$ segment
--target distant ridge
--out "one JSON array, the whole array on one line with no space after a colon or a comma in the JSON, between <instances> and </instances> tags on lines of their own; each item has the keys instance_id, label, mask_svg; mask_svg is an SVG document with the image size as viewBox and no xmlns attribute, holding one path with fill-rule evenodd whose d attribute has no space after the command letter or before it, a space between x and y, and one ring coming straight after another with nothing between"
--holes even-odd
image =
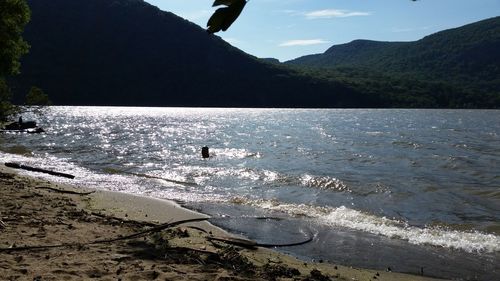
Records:
<instances>
[{"instance_id":1,"label":"distant ridge","mask_svg":"<svg viewBox=\"0 0 500 281\"><path fill-rule=\"evenodd\" d=\"M356 40L349 43L333 46L322 54L304 56L287 62L285 64L310 67L335 68L347 67L372 70L389 75L404 76L426 81L443 81L474 92L500 93L500 17L494 17L457 28L441 31L414 42L383 42L364 40Z\"/></svg>"},{"instance_id":2,"label":"distant ridge","mask_svg":"<svg viewBox=\"0 0 500 281\"><path fill-rule=\"evenodd\" d=\"M390 53L401 46L406 47L411 43L401 42L387 42L357 39L349 43L335 45L326 50L323 54L316 54L304 56L284 62L287 64L293 64L305 66L320 67L356 66L375 66L379 60L390 55ZM374 58L375 55L378 58Z\"/></svg>"}]
</instances>

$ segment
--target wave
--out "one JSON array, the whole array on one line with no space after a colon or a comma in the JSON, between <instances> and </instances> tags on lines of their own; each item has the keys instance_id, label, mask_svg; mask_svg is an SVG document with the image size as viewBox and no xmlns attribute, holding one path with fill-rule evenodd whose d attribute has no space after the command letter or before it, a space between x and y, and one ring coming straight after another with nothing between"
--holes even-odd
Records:
<instances>
[{"instance_id":1,"label":"wave","mask_svg":"<svg viewBox=\"0 0 500 281\"><path fill-rule=\"evenodd\" d=\"M251 152L245 149L227 148L222 149L216 148L212 148L214 149L210 149L212 156L228 158L234 158L239 159L256 157L254 158L260 158L262 155L258 152Z\"/></svg>"},{"instance_id":2,"label":"wave","mask_svg":"<svg viewBox=\"0 0 500 281\"><path fill-rule=\"evenodd\" d=\"M319 223L327 226L344 228L407 241L412 244L429 245L462 250L468 252L500 252L500 236L473 231L453 230L438 226L417 227L409 225L405 222L378 216L342 206L337 208L316 206L305 204L290 204L274 200L254 199L249 199L245 197L232 197L228 194L214 194L210 189L198 187L205 186L205 181L195 179L217 175L225 177L232 176L254 180L260 180L273 185L296 185L312 188L317 188L345 192L350 192L349 187L341 181L332 177L305 174L293 176L266 170L214 168L210 167L184 167L172 174L164 173L151 173L139 178L166 180L187 187L195 187L196 193L189 189L169 188L167 197L164 190L147 188L133 179L138 176L125 171L130 176L120 176L124 172L117 169L108 169L105 174L97 175L91 171L73 164L65 159L59 159L47 156L36 159L14 154L0 154L3 161L22 161L32 165L38 165L48 168L55 168L81 176L71 182L77 185L87 186L90 182L100 188L136 194L141 194L160 198L179 199L189 202L227 202L255 207L267 210L278 211L296 217L304 217L311 218ZM179 172L183 177L177 177Z\"/></svg>"},{"instance_id":3,"label":"wave","mask_svg":"<svg viewBox=\"0 0 500 281\"><path fill-rule=\"evenodd\" d=\"M264 209L281 212L293 216L299 216L313 218L320 224L360 231L395 239L399 239L407 241L412 244L423 245L429 245L462 250L470 253L479 252L496 252L500 251L500 237L493 234L487 234L476 231L464 231L452 230L440 227L426 227L422 228L409 225L405 222L384 217L380 217L342 206L336 208L315 206L303 204L287 204L272 200L248 200L244 198L234 198L231 202L237 204L245 204Z\"/></svg>"},{"instance_id":4,"label":"wave","mask_svg":"<svg viewBox=\"0 0 500 281\"><path fill-rule=\"evenodd\" d=\"M307 173L296 175L292 175L264 169L242 168L208 167L198 166L182 166L176 168L173 172L184 181L192 181L200 185L206 184L214 178L235 178L239 180L248 180L256 182L259 181L267 185L275 186L279 187L284 186L295 186L342 192L352 192L348 185L341 180L333 177L312 175Z\"/></svg>"},{"instance_id":5,"label":"wave","mask_svg":"<svg viewBox=\"0 0 500 281\"><path fill-rule=\"evenodd\" d=\"M315 176L307 174L304 174L304 175L300 177L300 181L302 184L304 186L323 189L333 190L340 191L344 191L351 192L351 191L345 183L338 179L326 176Z\"/></svg>"}]
</instances>

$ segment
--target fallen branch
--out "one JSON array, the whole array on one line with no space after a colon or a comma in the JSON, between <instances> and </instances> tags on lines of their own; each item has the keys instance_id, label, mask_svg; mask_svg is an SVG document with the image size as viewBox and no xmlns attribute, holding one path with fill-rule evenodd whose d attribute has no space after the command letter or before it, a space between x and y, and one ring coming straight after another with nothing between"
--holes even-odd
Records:
<instances>
[{"instance_id":1,"label":"fallen branch","mask_svg":"<svg viewBox=\"0 0 500 281\"><path fill-rule=\"evenodd\" d=\"M46 189L60 193L67 194L72 194L86 196L84 195L89 195L93 193L95 193L95 191L87 192L79 192L67 190L64 190L51 187L39 186L38 185L37 189Z\"/></svg>"},{"instance_id":2,"label":"fallen branch","mask_svg":"<svg viewBox=\"0 0 500 281\"><path fill-rule=\"evenodd\" d=\"M48 174L56 176L68 178L73 179L75 178L75 176L69 174L57 172L45 169L28 166L16 163L5 163L5 166L16 169L21 169L35 172L39 172Z\"/></svg>"},{"instance_id":3,"label":"fallen branch","mask_svg":"<svg viewBox=\"0 0 500 281\"><path fill-rule=\"evenodd\" d=\"M7 226L1 219L0 222L0 228L5 228Z\"/></svg>"},{"instance_id":4,"label":"fallen branch","mask_svg":"<svg viewBox=\"0 0 500 281\"><path fill-rule=\"evenodd\" d=\"M200 227L194 226L189 226L186 228L188 228L192 229L197 230L206 234L210 234L212 233Z\"/></svg>"},{"instance_id":5,"label":"fallen branch","mask_svg":"<svg viewBox=\"0 0 500 281\"><path fill-rule=\"evenodd\" d=\"M171 227L186 223L204 221L209 218L196 218L194 219L190 219L182 220L174 222L165 223L152 228L129 235L109 239L95 240L90 242L84 243L68 243L52 245L39 245L18 247L0 248L0 252L8 252L45 249L56 248L69 247L80 246L78 247L100 244L109 243L137 238L149 233L153 233L158 232Z\"/></svg>"},{"instance_id":6,"label":"fallen branch","mask_svg":"<svg viewBox=\"0 0 500 281\"><path fill-rule=\"evenodd\" d=\"M145 234L158 232L168 228L176 226L181 224L193 222L197 222L204 221L208 220L208 218L197 218L193 219L188 219L170 223L165 223L149 229L129 235L115 238L111 239L96 240L85 245L101 244L104 243L109 243L122 240L126 240L143 236Z\"/></svg>"}]
</instances>

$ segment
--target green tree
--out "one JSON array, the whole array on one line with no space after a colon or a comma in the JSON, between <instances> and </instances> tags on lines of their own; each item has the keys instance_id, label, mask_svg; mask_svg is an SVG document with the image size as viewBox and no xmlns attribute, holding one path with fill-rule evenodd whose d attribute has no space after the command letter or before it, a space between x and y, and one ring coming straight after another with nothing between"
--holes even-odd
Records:
<instances>
[{"instance_id":1,"label":"green tree","mask_svg":"<svg viewBox=\"0 0 500 281\"><path fill-rule=\"evenodd\" d=\"M29 49L29 46L27 42L23 40L22 35L25 25L29 22L30 16L30 10L25 0L2 0L0 3L0 77L19 73L19 69L20 65L19 60L22 55L27 53Z\"/></svg>"},{"instance_id":2,"label":"green tree","mask_svg":"<svg viewBox=\"0 0 500 281\"><path fill-rule=\"evenodd\" d=\"M5 121L6 121L7 117L12 114L15 113L15 108L11 105L9 101L11 97L11 93L9 88L3 79L0 79L0 122Z\"/></svg>"},{"instance_id":3,"label":"green tree","mask_svg":"<svg viewBox=\"0 0 500 281\"><path fill-rule=\"evenodd\" d=\"M26 105L31 106L44 106L51 105L51 102L47 94L45 94L43 90L37 87L33 86L30 90L26 96Z\"/></svg>"},{"instance_id":4,"label":"green tree","mask_svg":"<svg viewBox=\"0 0 500 281\"><path fill-rule=\"evenodd\" d=\"M27 42L23 40L22 35L25 25L29 22L30 16L30 10L25 0L0 0L0 121L5 120L7 116L13 113L13 109L10 103L10 91L5 79L7 76L19 73L20 65L19 60L22 55L27 53L29 49Z\"/></svg>"},{"instance_id":5,"label":"green tree","mask_svg":"<svg viewBox=\"0 0 500 281\"><path fill-rule=\"evenodd\" d=\"M25 100L27 107L23 107L22 111L25 112L31 112L37 115L43 115L46 111L48 109L47 105L48 106L52 104L47 94L45 94L43 90L37 87L33 86L32 86L25 98Z\"/></svg>"}]
</instances>

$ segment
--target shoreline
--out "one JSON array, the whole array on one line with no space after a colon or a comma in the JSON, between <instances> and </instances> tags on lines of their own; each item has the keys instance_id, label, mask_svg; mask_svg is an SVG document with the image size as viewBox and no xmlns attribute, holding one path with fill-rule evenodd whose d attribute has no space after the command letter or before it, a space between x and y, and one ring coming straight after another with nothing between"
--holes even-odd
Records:
<instances>
[{"instance_id":1,"label":"shoreline","mask_svg":"<svg viewBox=\"0 0 500 281\"><path fill-rule=\"evenodd\" d=\"M0 248L12 247L12 251L0 249L0 274L10 280L79 280L83 278L94 278L98 280L206 280L413 280L444 280L399 273L356 268L324 263L309 263L267 248L250 249L212 240L213 237L236 237L205 221L180 225L131 239L109 243L90 245L85 242L125 236L150 229L159 224L197 218L208 218L208 216L186 209L171 201L121 193L57 184L31 176L21 176L11 169L5 167L2 162L0 169L0 221ZM67 247L32 249L20 251L14 249L24 246L50 245L68 243ZM86 195L60 193L54 190L88 191L94 193Z\"/></svg>"}]
</instances>

